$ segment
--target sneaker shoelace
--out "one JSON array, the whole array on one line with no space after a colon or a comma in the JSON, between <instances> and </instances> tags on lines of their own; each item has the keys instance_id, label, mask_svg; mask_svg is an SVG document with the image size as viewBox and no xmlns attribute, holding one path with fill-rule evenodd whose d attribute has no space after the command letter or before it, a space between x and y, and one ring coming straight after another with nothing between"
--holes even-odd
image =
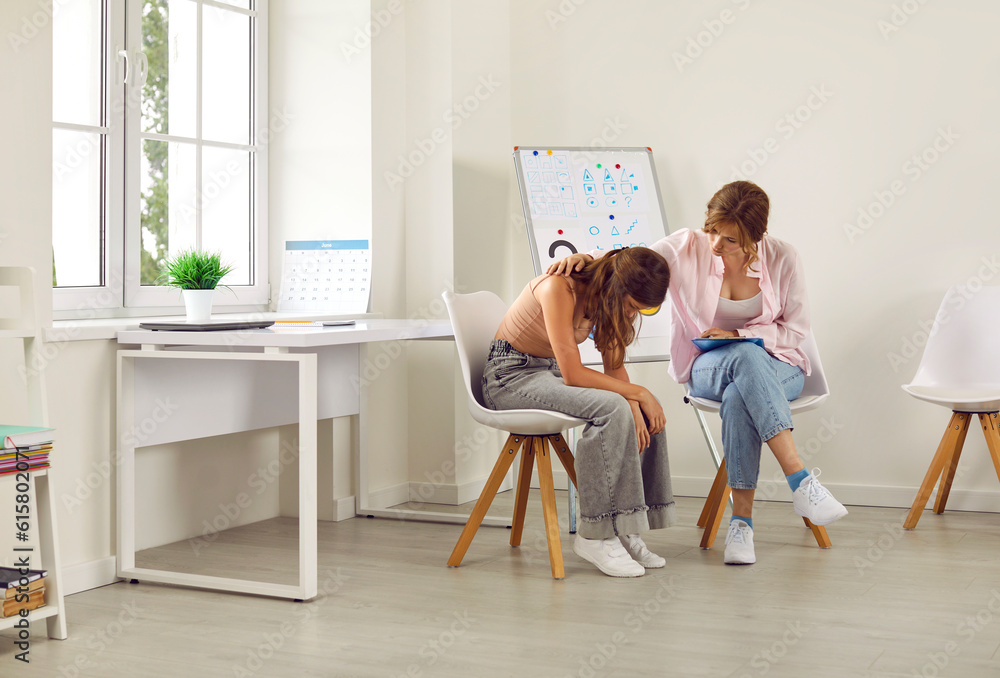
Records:
<instances>
[{"instance_id":1,"label":"sneaker shoelace","mask_svg":"<svg viewBox=\"0 0 1000 678\"><path fill-rule=\"evenodd\" d=\"M811 504L818 504L830 495L829 491L818 482L818 476L822 473L818 468L812 470L812 477L808 483L807 492L807 496Z\"/></svg>"},{"instance_id":2,"label":"sneaker shoelace","mask_svg":"<svg viewBox=\"0 0 1000 678\"><path fill-rule=\"evenodd\" d=\"M745 536L745 531L743 527L733 522L730 529L730 542L747 543Z\"/></svg>"}]
</instances>

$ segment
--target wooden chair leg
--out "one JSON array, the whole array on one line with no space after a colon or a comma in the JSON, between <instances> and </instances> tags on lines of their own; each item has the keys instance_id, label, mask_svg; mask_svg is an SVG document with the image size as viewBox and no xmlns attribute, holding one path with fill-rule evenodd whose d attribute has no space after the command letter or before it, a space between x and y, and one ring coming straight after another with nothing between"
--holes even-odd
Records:
<instances>
[{"instance_id":1,"label":"wooden chair leg","mask_svg":"<svg viewBox=\"0 0 1000 678\"><path fill-rule=\"evenodd\" d=\"M950 459L945 460L934 507L933 512L937 514L943 513L949 496L968 430L968 424L959 430ZM965 413L959 413L966 421L971 422L971 414Z\"/></svg>"},{"instance_id":2,"label":"wooden chair leg","mask_svg":"<svg viewBox=\"0 0 1000 678\"><path fill-rule=\"evenodd\" d=\"M452 567L458 567L461 563L467 550L470 545L511 465L523 438L520 434L517 438L512 434L508 438L500 455L451 555L447 564Z\"/></svg>"},{"instance_id":3,"label":"wooden chair leg","mask_svg":"<svg viewBox=\"0 0 1000 678\"><path fill-rule=\"evenodd\" d=\"M520 467L516 485L515 501L510 542L511 546L518 547L521 541L532 472L534 466L535 448L535 436L524 436L521 451Z\"/></svg>"},{"instance_id":4,"label":"wooden chair leg","mask_svg":"<svg viewBox=\"0 0 1000 678\"><path fill-rule=\"evenodd\" d=\"M726 484L727 478L725 463L723 459L718 470L709 494L705 502L701 513L697 523L697 527L705 527L707 519L713 507L717 504Z\"/></svg>"},{"instance_id":5,"label":"wooden chair leg","mask_svg":"<svg viewBox=\"0 0 1000 678\"><path fill-rule=\"evenodd\" d=\"M816 540L819 547L824 548L830 548L832 544L824 526L814 525L808 518L802 517L805 524L812 532Z\"/></svg>"},{"instance_id":6,"label":"wooden chair leg","mask_svg":"<svg viewBox=\"0 0 1000 678\"><path fill-rule=\"evenodd\" d=\"M547 436L550 444L559 458L570 480L574 486L578 486L575 471L575 460L572 452L561 434Z\"/></svg>"},{"instance_id":7,"label":"wooden chair leg","mask_svg":"<svg viewBox=\"0 0 1000 678\"><path fill-rule=\"evenodd\" d=\"M726 481L727 477L725 461L720 464L716 478L703 510L704 520L704 529L700 546L704 549L711 549L717 534L731 490Z\"/></svg>"},{"instance_id":8,"label":"wooden chair leg","mask_svg":"<svg viewBox=\"0 0 1000 678\"><path fill-rule=\"evenodd\" d=\"M535 441L536 451L535 458L538 474L543 512L552 576L556 579L564 579L565 575L561 547L551 464L551 457L546 437L537 437Z\"/></svg>"},{"instance_id":9,"label":"wooden chair leg","mask_svg":"<svg viewBox=\"0 0 1000 678\"><path fill-rule=\"evenodd\" d=\"M912 506L904 522L904 529L914 529L927 502L934 485L942 473L946 461L952 458L959 436L963 438L968 427L969 417L967 413L954 412L929 467Z\"/></svg>"},{"instance_id":10,"label":"wooden chair leg","mask_svg":"<svg viewBox=\"0 0 1000 678\"><path fill-rule=\"evenodd\" d=\"M980 423L982 424L984 433L991 456L999 479L1000 479L1000 417L997 412L979 414Z\"/></svg>"}]
</instances>

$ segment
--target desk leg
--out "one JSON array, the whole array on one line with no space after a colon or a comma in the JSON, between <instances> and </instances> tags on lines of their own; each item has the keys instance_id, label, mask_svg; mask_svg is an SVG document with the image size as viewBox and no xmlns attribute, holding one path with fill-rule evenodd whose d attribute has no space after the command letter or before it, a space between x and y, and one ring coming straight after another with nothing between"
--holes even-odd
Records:
<instances>
[{"instance_id":1,"label":"desk leg","mask_svg":"<svg viewBox=\"0 0 1000 678\"><path fill-rule=\"evenodd\" d=\"M117 576L127 578L126 571L135 569L135 468L134 457L135 453L134 424L134 358L119 353L117 375L117 435L118 457L116 461L116 485L117 489L116 504L116 532Z\"/></svg>"},{"instance_id":2,"label":"desk leg","mask_svg":"<svg viewBox=\"0 0 1000 678\"><path fill-rule=\"evenodd\" d=\"M317 596L318 542L317 513L317 435L318 421L317 356L313 353L300 355L299 367L299 444L299 564L301 599L305 600Z\"/></svg>"},{"instance_id":3,"label":"desk leg","mask_svg":"<svg viewBox=\"0 0 1000 678\"><path fill-rule=\"evenodd\" d=\"M293 354L285 352L247 353L148 351L121 350L118 355L118 439L120 459L117 470L117 575L122 578L294 599L307 600L317 595L318 546L317 513L317 420L318 412L317 357L314 353ZM269 582L228 578L135 567L135 398L135 359L142 360L206 360L269 361L295 363L298 378L299 482L299 585L288 585Z\"/></svg>"}]
</instances>

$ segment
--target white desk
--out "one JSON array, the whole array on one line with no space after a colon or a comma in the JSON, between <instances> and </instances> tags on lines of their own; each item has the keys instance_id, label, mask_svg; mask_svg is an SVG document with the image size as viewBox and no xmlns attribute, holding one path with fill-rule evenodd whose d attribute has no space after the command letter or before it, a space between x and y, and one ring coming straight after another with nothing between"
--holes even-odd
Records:
<instances>
[{"instance_id":1,"label":"white desk","mask_svg":"<svg viewBox=\"0 0 1000 678\"><path fill-rule=\"evenodd\" d=\"M119 463L117 477L117 571L118 577L304 600L317 596L317 420L357 414L360 418L355 444L356 512L362 516L430 518L463 524L467 516L376 508L368 506L368 481L366 391L360 376L365 345L370 342L452 338L451 324L438 320L364 320L347 327L213 332L126 330L117 333L118 344L141 345L141 349L118 350L117 370ZM135 567L135 448L140 447L296 423L299 428L299 584L295 586Z\"/></svg>"}]
</instances>

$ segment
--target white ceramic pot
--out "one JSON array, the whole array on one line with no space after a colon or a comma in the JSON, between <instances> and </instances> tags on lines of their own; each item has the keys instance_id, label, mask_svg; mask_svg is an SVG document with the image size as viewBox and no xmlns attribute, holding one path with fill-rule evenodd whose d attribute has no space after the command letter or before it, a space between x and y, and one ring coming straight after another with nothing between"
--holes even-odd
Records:
<instances>
[{"instance_id":1,"label":"white ceramic pot","mask_svg":"<svg viewBox=\"0 0 1000 678\"><path fill-rule=\"evenodd\" d=\"M183 289L182 296L185 304L186 314L186 321L189 323L199 323L208 322L211 317L213 298L215 293L215 289Z\"/></svg>"}]
</instances>

